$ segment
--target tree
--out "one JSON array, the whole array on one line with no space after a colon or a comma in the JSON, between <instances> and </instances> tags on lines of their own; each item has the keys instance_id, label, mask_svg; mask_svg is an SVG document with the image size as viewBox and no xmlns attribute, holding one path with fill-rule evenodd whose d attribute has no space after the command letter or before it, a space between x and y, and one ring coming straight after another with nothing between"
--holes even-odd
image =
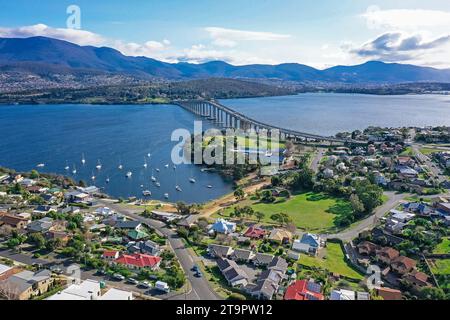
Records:
<instances>
[{"instance_id":1,"label":"tree","mask_svg":"<svg viewBox=\"0 0 450 320\"><path fill-rule=\"evenodd\" d=\"M245 197L245 193L243 189L241 188L239 188L234 191L234 196L238 202L239 201L240 201L244 199Z\"/></svg>"},{"instance_id":2,"label":"tree","mask_svg":"<svg viewBox=\"0 0 450 320\"><path fill-rule=\"evenodd\" d=\"M39 177L39 173L35 170L32 170L30 174L30 178L33 179L37 179Z\"/></svg>"},{"instance_id":3,"label":"tree","mask_svg":"<svg viewBox=\"0 0 450 320\"><path fill-rule=\"evenodd\" d=\"M427 287L423 289L422 289L420 293L423 299L428 300L444 300L446 299L446 295L444 291L442 289L434 287Z\"/></svg>"},{"instance_id":4,"label":"tree","mask_svg":"<svg viewBox=\"0 0 450 320\"><path fill-rule=\"evenodd\" d=\"M271 219L272 220L279 223L281 226L286 225L287 225L292 222L292 219L288 214L284 213L276 213L278 214L274 214L270 217Z\"/></svg>"},{"instance_id":5,"label":"tree","mask_svg":"<svg viewBox=\"0 0 450 320\"><path fill-rule=\"evenodd\" d=\"M265 217L265 214L261 212L257 211L256 213L255 211L255 217L257 218L258 222L258 223L262 221L261 220Z\"/></svg>"},{"instance_id":6,"label":"tree","mask_svg":"<svg viewBox=\"0 0 450 320\"><path fill-rule=\"evenodd\" d=\"M301 170L293 175L293 178L291 183L291 187L295 190L299 190L303 189L306 190L310 190L313 188L314 184L314 171L308 168L302 168Z\"/></svg>"},{"instance_id":7,"label":"tree","mask_svg":"<svg viewBox=\"0 0 450 320\"><path fill-rule=\"evenodd\" d=\"M271 203L275 202L276 200L275 196L274 196L270 190L264 190L261 194L261 200L262 202Z\"/></svg>"},{"instance_id":8,"label":"tree","mask_svg":"<svg viewBox=\"0 0 450 320\"><path fill-rule=\"evenodd\" d=\"M383 189L374 184L370 183L370 181L366 180L355 180L353 183L353 188L355 189L355 193L364 206L366 213L371 213L378 206L382 204Z\"/></svg>"},{"instance_id":9,"label":"tree","mask_svg":"<svg viewBox=\"0 0 450 320\"><path fill-rule=\"evenodd\" d=\"M281 177L276 175L271 178L271 183L273 187L277 187L277 186L281 185L282 181Z\"/></svg>"},{"instance_id":10,"label":"tree","mask_svg":"<svg viewBox=\"0 0 450 320\"><path fill-rule=\"evenodd\" d=\"M29 241L36 246L39 250L45 248L46 246L46 241L42 234L38 233L32 233L28 238Z\"/></svg>"},{"instance_id":11,"label":"tree","mask_svg":"<svg viewBox=\"0 0 450 320\"><path fill-rule=\"evenodd\" d=\"M357 194L353 194L350 196L350 200L353 211L358 215L361 214L365 212L365 208L363 203L362 202L359 198Z\"/></svg>"}]
</instances>

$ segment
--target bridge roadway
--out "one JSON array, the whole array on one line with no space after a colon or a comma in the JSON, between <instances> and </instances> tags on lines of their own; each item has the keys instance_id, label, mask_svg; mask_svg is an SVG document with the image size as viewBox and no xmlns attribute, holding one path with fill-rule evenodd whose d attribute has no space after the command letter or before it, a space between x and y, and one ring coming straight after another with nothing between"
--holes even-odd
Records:
<instances>
[{"instance_id":1,"label":"bridge roadway","mask_svg":"<svg viewBox=\"0 0 450 320\"><path fill-rule=\"evenodd\" d=\"M348 139L342 139L334 137L329 137L313 134L298 131L279 127L258 121L249 117L215 101L197 100L177 100L172 102L172 103L200 116L206 117L211 120L214 120L226 127L247 130L253 129L258 132L261 130L266 130L270 132L275 130L279 131L282 138L293 138L303 140L325 141L333 143L356 144L362 145L367 143L367 141Z\"/></svg>"}]
</instances>

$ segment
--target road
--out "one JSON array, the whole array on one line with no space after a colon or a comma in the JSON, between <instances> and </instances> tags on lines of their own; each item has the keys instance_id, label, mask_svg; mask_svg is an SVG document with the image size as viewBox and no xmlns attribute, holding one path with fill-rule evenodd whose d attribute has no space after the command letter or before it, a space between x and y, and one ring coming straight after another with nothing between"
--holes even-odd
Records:
<instances>
[{"instance_id":1,"label":"road","mask_svg":"<svg viewBox=\"0 0 450 320\"><path fill-rule=\"evenodd\" d=\"M323 158L326 152L326 149L320 148L319 148L312 161L311 164L310 168L316 173L317 173L319 168L321 159Z\"/></svg>"},{"instance_id":2,"label":"road","mask_svg":"<svg viewBox=\"0 0 450 320\"><path fill-rule=\"evenodd\" d=\"M433 175L437 180L440 184L446 181L446 179L441 169L438 164L434 163L429 157L423 154L420 150L423 146L418 144L412 144L411 146L414 153L417 159L428 167Z\"/></svg>"},{"instance_id":3,"label":"road","mask_svg":"<svg viewBox=\"0 0 450 320\"><path fill-rule=\"evenodd\" d=\"M190 284L190 290L184 294L172 297L170 299L206 300L218 300L222 298L216 294L216 293L204 277L200 278L195 277L192 269L196 263L198 257L192 254L185 245L183 241L174 230L167 228L165 224L159 221L142 217L138 213L141 211L125 208L119 204L113 203L103 200L100 203L130 218L153 227L164 235L167 239L183 269Z\"/></svg>"},{"instance_id":4,"label":"road","mask_svg":"<svg viewBox=\"0 0 450 320\"><path fill-rule=\"evenodd\" d=\"M385 195L389 197L388 201L376 209L375 213L369 217L361 221L355 226L347 230L337 234L325 235L326 238L331 239L339 239L345 242L350 241L357 237L362 232L366 230L372 229L377 223L379 219L386 215L386 213L398 206L401 200L403 200L412 195L408 194L399 194L392 192L385 192Z\"/></svg>"}]
</instances>

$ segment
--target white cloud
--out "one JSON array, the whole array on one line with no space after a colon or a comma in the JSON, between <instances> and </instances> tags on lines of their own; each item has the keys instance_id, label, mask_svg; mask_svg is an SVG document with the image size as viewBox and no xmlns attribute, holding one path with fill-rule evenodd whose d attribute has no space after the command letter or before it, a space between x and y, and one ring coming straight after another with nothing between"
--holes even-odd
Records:
<instances>
[{"instance_id":1,"label":"white cloud","mask_svg":"<svg viewBox=\"0 0 450 320\"><path fill-rule=\"evenodd\" d=\"M382 10L376 6L372 6L367 9L367 11L360 16L365 19L370 28L410 29L442 27L450 27L450 12L435 10L413 9L400 9Z\"/></svg>"},{"instance_id":2,"label":"white cloud","mask_svg":"<svg viewBox=\"0 0 450 320\"><path fill-rule=\"evenodd\" d=\"M167 39L161 42L155 41L148 41L142 44L133 42L128 43L118 40L113 43L113 47L120 51L125 55L132 56L138 56L155 57L165 50L167 50L170 43Z\"/></svg>"},{"instance_id":3,"label":"white cloud","mask_svg":"<svg viewBox=\"0 0 450 320\"><path fill-rule=\"evenodd\" d=\"M48 26L44 24L35 24L37 25L26 26L15 28L0 28L0 37L13 38L23 38L37 36L42 36L54 38L67 41L81 45L92 45L97 46L105 44L105 39L101 36L97 34L87 31L83 30L60 28L53 28Z\"/></svg>"},{"instance_id":4,"label":"white cloud","mask_svg":"<svg viewBox=\"0 0 450 320\"><path fill-rule=\"evenodd\" d=\"M217 27L208 27L204 29L209 33L209 36L213 39L213 44L222 47L232 47L236 46L239 42L244 41L274 41L291 38L291 35L273 33L271 32L265 32L249 31L233 29L229 29Z\"/></svg>"}]
</instances>

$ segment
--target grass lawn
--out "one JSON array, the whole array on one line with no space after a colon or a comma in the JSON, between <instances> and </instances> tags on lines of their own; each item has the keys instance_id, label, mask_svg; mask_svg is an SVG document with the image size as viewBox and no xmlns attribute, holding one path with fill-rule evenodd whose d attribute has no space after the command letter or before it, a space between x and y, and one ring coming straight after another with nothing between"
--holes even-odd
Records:
<instances>
[{"instance_id":1,"label":"grass lawn","mask_svg":"<svg viewBox=\"0 0 450 320\"><path fill-rule=\"evenodd\" d=\"M434 153L441 152L442 150L431 148L424 147L426 148L422 148L421 147L420 152L425 155L430 155Z\"/></svg>"},{"instance_id":2,"label":"grass lawn","mask_svg":"<svg viewBox=\"0 0 450 320\"><path fill-rule=\"evenodd\" d=\"M320 268L325 269L331 272L340 274L340 275L357 280L363 279L363 276L352 268L345 260L345 255L339 243L328 242L326 248L321 249L326 251L323 258L307 256L308 255L301 255L299 262L299 264L309 267L316 267Z\"/></svg>"},{"instance_id":3,"label":"grass lawn","mask_svg":"<svg viewBox=\"0 0 450 320\"><path fill-rule=\"evenodd\" d=\"M260 222L270 223L274 223L270 218L272 214L284 212L289 215L298 228L307 231L318 233L332 231L336 231L336 227L333 220L340 214L348 212L352 210L350 203L345 200L331 197L321 193L315 193L311 192L295 195L288 199L280 198L274 203L261 203L258 201L253 201L248 199L243 201L237 205L241 207L249 205L255 210L265 214L264 219ZM234 206L226 209L222 216L228 217L233 210Z\"/></svg>"},{"instance_id":4,"label":"grass lawn","mask_svg":"<svg viewBox=\"0 0 450 320\"><path fill-rule=\"evenodd\" d=\"M449 254L450 252L450 238L444 238L442 242L438 245L437 246L433 251L434 254Z\"/></svg>"},{"instance_id":5,"label":"grass lawn","mask_svg":"<svg viewBox=\"0 0 450 320\"><path fill-rule=\"evenodd\" d=\"M450 259L436 259L432 261L431 269L434 274L437 275L450 275Z\"/></svg>"}]
</instances>

